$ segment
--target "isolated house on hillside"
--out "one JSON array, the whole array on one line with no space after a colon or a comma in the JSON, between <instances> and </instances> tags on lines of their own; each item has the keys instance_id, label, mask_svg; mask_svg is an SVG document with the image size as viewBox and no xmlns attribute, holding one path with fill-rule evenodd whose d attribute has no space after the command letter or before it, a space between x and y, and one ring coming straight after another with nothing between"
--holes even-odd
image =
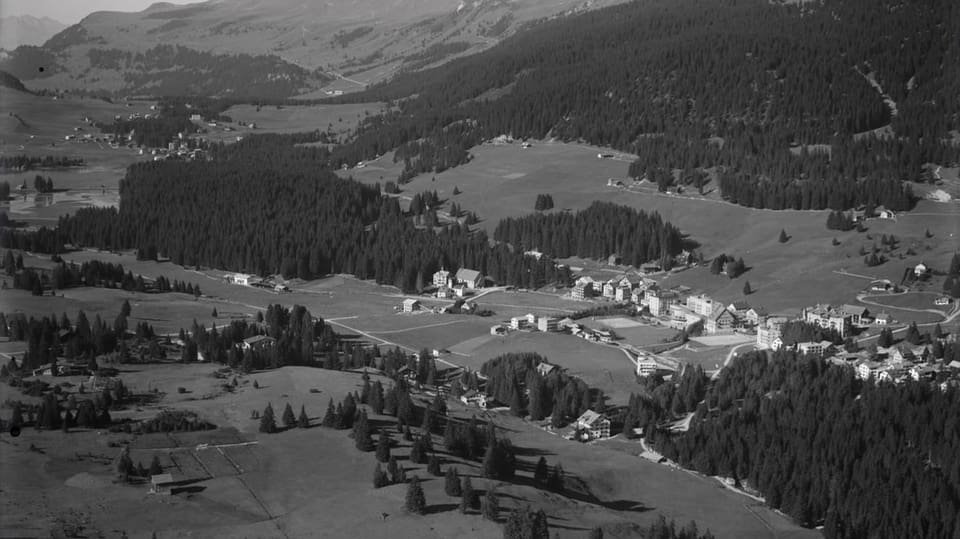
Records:
<instances>
[{"instance_id":1,"label":"isolated house on hillside","mask_svg":"<svg viewBox=\"0 0 960 539\"><path fill-rule=\"evenodd\" d=\"M586 440L592 440L610 437L610 420L603 415L591 410L587 410L576 420L576 428L586 434Z\"/></svg>"},{"instance_id":2,"label":"isolated house on hillside","mask_svg":"<svg viewBox=\"0 0 960 539\"><path fill-rule=\"evenodd\" d=\"M172 492L172 487L174 483L172 474L168 473L163 474L151 475L151 484L149 492L152 494L165 495L170 495Z\"/></svg>"},{"instance_id":3,"label":"isolated house on hillside","mask_svg":"<svg viewBox=\"0 0 960 539\"><path fill-rule=\"evenodd\" d=\"M413 312L420 310L421 305L419 300L413 299L405 299L403 302L403 311L408 313Z\"/></svg>"},{"instance_id":4,"label":"isolated house on hillside","mask_svg":"<svg viewBox=\"0 0 960 539\"><path fill-rule=\"evenodd\" d=\"M456 274L456 281L470 289L475 289L482 288L483 284L483 276L479 271L461 268Z\"/></svg>"}]
</instances>

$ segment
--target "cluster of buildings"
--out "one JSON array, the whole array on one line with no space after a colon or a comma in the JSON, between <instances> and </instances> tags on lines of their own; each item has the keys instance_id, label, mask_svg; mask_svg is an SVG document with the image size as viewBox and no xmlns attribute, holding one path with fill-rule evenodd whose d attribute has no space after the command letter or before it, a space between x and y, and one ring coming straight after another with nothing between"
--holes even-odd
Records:
<instances>
[{"instance_id":1,"label":"cluster of buildings","mask_svg":"<svg viewBox=\"0 0 960 539\"><path fill-rule=\"evenodd\" d=\"M900 383L908 381L925 381L936 385L940 390L945 391L951 387L960 387L960 361L945 362L941 361L931 361L929 347L924 345L910 345L903 344L885 348L878 348L876 355L864 350L854 353L838 353L828 360L839 365L848 365L855 369L858 378L877 382Z\"/></svg>"},{"instance_id":2,"label":"cluster of buildings","mask_svg":"<svg viewBox=\"0 0 960 539\"><path fill-rule=\"evenodd\" d=\"M555 333L564 332L592 342L611 343L618 337L612 331L603 329L594 329L581 325L569 317L561 318L555 316L545 315L538 316L531 313L526 315L514 317L508 323L493 325L490 330L491 335L505 335L512 331L537 331Z\"/></svg>"},{"instance_id":3,"label":"cluster of buildings","mask_svg":"<svg viewBox=\"0 0 960 539\"><path fill-rule=\"evenodd\" d=\"M225 276L224 279L227 283L232 284L255 287L260 288L271 289L276 292L291 292L288 286L282 283L277 283L271 280L248 274L242 273L233 273Z\"/></svg>"},{"instance_id":4,"label":"cluster of buildings","mask_svg":"<svg viewBox=\"0 0 960 539\"><path fill-rule=\"evenodd\" d=\"M437 289L435 294L437 298L444 299L455 297L463 297L471 293L476 290L483 288L485 281L483 274L476 270L465 268L461 268L454 274L444 269L435 272L432 277L432 283Z\"/></svg>"}]
</instances>

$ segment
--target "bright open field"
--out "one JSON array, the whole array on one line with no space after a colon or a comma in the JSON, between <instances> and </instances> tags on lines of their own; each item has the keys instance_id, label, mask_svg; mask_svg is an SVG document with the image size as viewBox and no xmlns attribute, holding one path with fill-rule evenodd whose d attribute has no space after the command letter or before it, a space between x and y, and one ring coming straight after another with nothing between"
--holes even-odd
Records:
<instances>
[{"instance_id":1,"label":"bright open field","mask_svg":"<svg viewBox=\"0 0 960 539\"><path fill-rule=\"evenodd\" d=\"M297 133L317 130L324 131L331 130L336 133L343 134L353 131L362 119L368 116L380 113L384 107L379 104L318 105L300 106L285 105L281 106L263 106L259 108L254 105L243 104L230 107L223 113L235 122L231 124L224 123L216 127L203 126L209 131L202 136L212 141L232 142L239 136L266 133ZM238 122L257 124L255 129L240 126ZM223 126L229 126L233 131L224 131Z\"/></svg>"},{"instance_id":2,"label":"bright open field","mask_svg":"<svg viewBox=\"0 0 960 539\"><path fill-rule=\"evenodd\" d=\"M726 302L743 299L774 312L793 311L817 303L850 303L870 281L834 272L845 269L854 274L899 280L904 270L922 261L934 268L945 269L953 253L960 249L960 207L956 202L942 203L922 199L914 211L898 215L897 220L869 219L865 233L826 230L826 211L774 211L745 208L718 201L715 193L707 199L661 194L653 192L634 193L606 186L607 178L626 178L629 162L595 157L605 149L585 145L539 142L524 150L519 144L485 145L470 150L475 158L468 164L437 174L420 175L401 188L407 194L436 189L441 198L455 201L463 208L478 212L483 227L491 231L501 218L531 214L537 193L550 193L555 201L555 211L583 209L596 200L609 201L659 213L701 245L700 249L708 260L722 252L743 258L749 270L736 280L710 274L707 268L695 268L673 274L664 282L669 285L686 285ZM885 234L898 237L901 247L891 260L880 266L867 269L859 252L861 246L870 247ZM371 183L396 178L400 168L392 165L375 171L369 167L348 171L356 179ZM744 281L749 281L755 293L743 298ZM781 229L785 230L790 240L782 245L777 240ZM454 186L463 192L453 198ZM841 243L837 247L830 244L834 237ZM924 237L928 229L933 237ZM905 254L911 248L916 254Z\"/></svg>"}]
</instances>

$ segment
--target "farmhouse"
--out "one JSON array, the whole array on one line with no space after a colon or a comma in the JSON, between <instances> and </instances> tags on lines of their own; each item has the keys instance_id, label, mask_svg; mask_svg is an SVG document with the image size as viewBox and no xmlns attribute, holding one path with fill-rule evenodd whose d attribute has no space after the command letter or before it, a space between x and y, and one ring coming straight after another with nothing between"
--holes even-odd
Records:
<instances>
[{"instance_id":1,"label":"farmhouse","mask_svg":"<svg viewBox=\"0 0 960 539\"><path fill-rule=\"evenodd\" d=\"M576 429L583 431L582 438L585 440L592 440L610 437L610 420L603 415L591 410L587 410L576 420Z\"/></svg>"},{"instance_id":2,"label":"farmhouse","mask_svg":"<svg viewBox=\"0 0 960 539\"><path fill-rule=\"evenodd\" d=\"M893 318L890 314L885 311L880 311L874 319L874 323L877 325L888 325L893 323Z\"/></svg>"},{"instance_id":3,"label":"farmhouse","mask_svg":"<svg viewBox=\"0 0 960 539\"><path fill-rule=\"evenodd\" d=\"M174 481L171 473L167 473L165 474L151 475L151 484L149 492L152 494L165 495L170 495Z\"/></svg>"},{"instance_id":4,"label":"farmhouse","mask_svg":"<svg viewBox=\"0 0 960 539\"><path fill-rule=\"evenodd\" d=\"M916 277L920 277L926 274L929 270L927 266L922 262L921 262L914 267L914 274Z\"/></svg>"},{"instance_id":5,"label":"farmhouse","mask_svg":"<svg viewBox=\"0 0 960 539\"><path fill-rule=\"evenodd\" d=\"M940 306L945 306L950 304L951 302L951 298L944 296L942 296L935 299L934 303L935 305Z\"/></svg>"},{"instance_id":6,"label":"farmhouse","mask_svg":"<svg viewBox=\"0 0 960 539\"><path fill-rule=\"evenodd\" d=\"M537 365L537 372L542 376L546 376L555 369L556 369L556 365L551 364L546 362L542 362Z\"/></svg>"},{"instance_id":7,"label":"farmhouse","mask_svg":"<svg viewBox=\"0 0 960 539\"><path fill-rule=\"evenodd\" d=\"M483 276L479 271L462 268L456 272L456 279L457 283L462 284L471 290L475 289L482 288L483 284Z\"/></svg>"},{"instance_id":8,"label":"farmhouse","mask_svg":"<svg viewBox=\"0 0 960 539\"><path fill-rule=\"evenodd\" d=\"M243 350L257 350L257 351L273 347L276 341L271 337L263 335L257 335L244 339L242 346Z\"/></svg>"},{"instance_id":9,"label":"farmhouse","mask_svg":"<svg viewBox=\"0 0 960 539\"><path fill-rule=\"evenodd\" d=\"M436 297L440 299L446 299L451 297L452 293L451 289L445 285L441 285L438 289L436 293Z\"/></svg>"},{"instance_id":10,"label":"farmhouse","mask_svg":"<svg viewBox=\"0 0 960 539\"><path fill-rule=\"evenodd\" d=\"M433 285L439 287L444 287L448 286L450 279L450 273L444 269L442 269L434 273L432 279Z\"/></svg>"},{"instance_id":11,"label":"farmhouse","mask_svg":"<svg viewBox=\"0 0 960 539\"><path fill-rule=\"evenodd\" d=\"M253 276L248 274L239 273L235 273L227 276L226 278L227 282L240 285L249 286L253 280Z\"/></svg>"},{"instance_id":12,"label":"farmhouse","mask_svg":"<svg viewBox=\"0 0 960 539\"><path fill-rule=\"evenodd\" d=\"M419 311L421 307L420 301L415 299L405 299L403 302L403 312L409 313L412 312Z\"/></svg>"}]
</instances>

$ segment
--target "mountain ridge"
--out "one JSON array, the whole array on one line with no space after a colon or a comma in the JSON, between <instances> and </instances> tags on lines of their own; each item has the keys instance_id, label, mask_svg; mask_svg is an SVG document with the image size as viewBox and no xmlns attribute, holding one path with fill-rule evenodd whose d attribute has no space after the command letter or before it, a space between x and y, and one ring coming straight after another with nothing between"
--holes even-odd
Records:
<instances>
[{"instance_id":1,"label":"mountain ridge","mask_svg":"<svg viewBox=\"0 0 960 539\"><path fill-rule=\"evenodd\" d=\"M137 13L97 11L48 39L40 48L13 51L10 59L0 65L32 86L104 92L116 94L143 93L164 77L157 66L132 62L106 67L97 63L94 58L127 56L134 57L161 46L171 46L221 57L245 54L254 57L276 57L285 69L299 68L308 73L299 85L265 97L285 97L316 92L334 78L331 74L346 74L360 84L344 85L341 91L353 91L401 72L434 66L456 57L488 48L533 21L618 3L624 0L337 0L310 5L296 0L237 0L228 3L214 0L194 4L176 5L158 2ZM237 95L241 87L207 87L215 95ZM48 65L43 73L35 72L38 62ZM136 81L151 80L150 85L138 85Z\"/></svg>"}]
</instances>

